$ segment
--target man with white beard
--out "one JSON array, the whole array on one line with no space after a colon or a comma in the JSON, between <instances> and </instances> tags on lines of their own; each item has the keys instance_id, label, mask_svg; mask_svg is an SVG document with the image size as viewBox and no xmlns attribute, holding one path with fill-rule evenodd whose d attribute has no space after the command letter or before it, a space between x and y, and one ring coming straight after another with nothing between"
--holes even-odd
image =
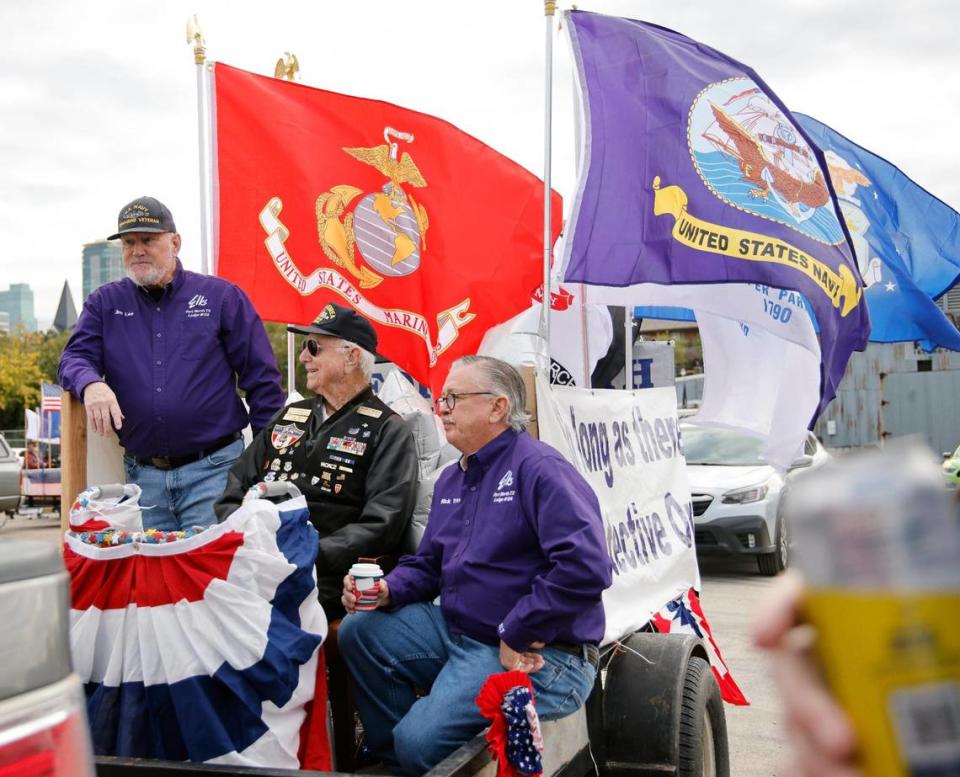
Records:
<instances>
[{"instance_id":1,"label":"man with white beard","mask_svg":"<svg viewBox=\"0 0 960 777\"><path fill-rule=\"evenodd\" d=\"M144 526L170 531L214 523L213 501L223 492L228 471L243 449L240 431L250 422L255 435L285 403L280 376L263 324L246 295L237 286L222 279L186 271L178 258L181 241L169 209L153 197L141 197L127 204L119 213L117 232L108 239L120 239L128 278L101 286L90 295L62 355L59 367L59 384L84 402L89 429L104 436L115 430L125 451L126 480L143 488ZM238 387L245 392L249 415L236 391Z\"/></svg>"}]
</instances>

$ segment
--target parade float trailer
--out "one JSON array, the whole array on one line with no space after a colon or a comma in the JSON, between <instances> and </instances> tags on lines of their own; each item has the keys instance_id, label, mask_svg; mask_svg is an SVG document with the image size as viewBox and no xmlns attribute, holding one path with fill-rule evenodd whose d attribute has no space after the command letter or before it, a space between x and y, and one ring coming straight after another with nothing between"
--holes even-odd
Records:
<instances>
[{"instance_id":1,"label":"parade float trailer","mask_svg":"<svg viewBox=\"0 0 960 777\"><path fill-rule=\"evenodd\" d=\"M531 391L532 432L561 450L576 465L595 489L601 504L610 555L615 569L614 585L605 594L607 627L594 688L584 707L566 718L543 723L543 775L681 775L685 777L724 777L730 773L725 717L718 679L737 688L720 660L722 675L716 673L718 653L709 632L695 626L686 633L662 633L691 620L689 591L700 587L693 541L693 525L676 409L675 390L671 387L630 391L596 391L550 386L538 381ZM322 774L314 771L162 761L146 758L97 756L97 777L186 777L229 774L268 777ZM482 732L438 764L430 775L495 775L497 766L491 758ZM330 682L335 765L342 772L352 771L356 730L353 713L336 715L348 703L341 684ZM416 543L423 515L414 519L408 543ZM68 457L64 465L75 478L82 475ZM421 477L422 487L431 489L435 477ZM535 384L531 370L527 375L529 388ZM75 479L70 486L76 493L79 480Z\"/></svg>"}]
</instances>

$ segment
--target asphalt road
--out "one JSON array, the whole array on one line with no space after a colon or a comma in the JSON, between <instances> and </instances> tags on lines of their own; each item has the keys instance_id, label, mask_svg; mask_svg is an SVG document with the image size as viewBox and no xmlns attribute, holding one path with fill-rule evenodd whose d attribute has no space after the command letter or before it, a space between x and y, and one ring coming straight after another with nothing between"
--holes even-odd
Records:
<instances>
[{"instance_id":1,"label":"asphalt road","mask_svg":"<svg viewBox=\"0 0 960 777\"><path fill-rule=\"evenodd\" d=\"M752 623L757 604L773 583L774 579L757 575L755 561L738 564L708 560L701 563L702 605L718 646L734 678L750 703L747 707L725 705L731 756L731 777L777 777L787 772L786 765L789 752L784 728L781 721L779 696L769 677L767 657L753 646L750 637Z\"/></svg>"},{"instance_id":2,"label":"asphalt road","mask_svg":"<svg viewBox=\"0 0 960 777\"><path fill-rule=\"evenodd\" d=\"M772 583L772 579L758 575L753 561L734 565L706 559L701 566L702 584L702 604L720 650L733 676L749 701L751 706L741 707L725 705L731 756L731 777L776 777L786 773L787 744L780 718L779 697L768 676L766 656L752 645L750 638L751 622L758 602ZM55 544L59 543L59 517L47 517L33 519L17 518L8 521L0 533L0 539L7 538L38 540Z\"/></svg>"}]
</instances>

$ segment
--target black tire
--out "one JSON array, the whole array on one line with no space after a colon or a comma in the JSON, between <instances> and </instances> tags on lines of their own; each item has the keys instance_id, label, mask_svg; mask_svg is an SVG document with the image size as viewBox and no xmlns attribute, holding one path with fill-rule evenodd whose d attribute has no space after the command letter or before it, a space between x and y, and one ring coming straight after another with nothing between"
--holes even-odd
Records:
<instances>
[{"instance_id":1,"label":"black tire","mask_svg":"<svg viewBox=\"0 0 960 777\"><path fill-rule=\"evenodd\" d=\"M767 576L774 576L785 570L789 564L790 559L789 536L788 530L782 514L777 519L775 538L775 549L773 553L757 555L758 568L760 573Z\"/></svg>"},{"instance_id":2,"label":"black tire","mask_svg":"<svg viewBox=\"0 0 960 777\"><path fill-rule=\"evenodd\" d=\"M691 656L686 669L679 726L679 740L678 777L729 777L729 757L724 710L719 688L707 661L697 656Z\"/></svg>"}]
</instances>

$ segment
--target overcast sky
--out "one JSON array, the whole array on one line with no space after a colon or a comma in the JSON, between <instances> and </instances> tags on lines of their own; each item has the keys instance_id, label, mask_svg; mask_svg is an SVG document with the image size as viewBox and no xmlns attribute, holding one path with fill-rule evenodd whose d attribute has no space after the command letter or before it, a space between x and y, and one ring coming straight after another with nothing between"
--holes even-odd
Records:
<instances>
[{"instance_id":1,"label":"overcast sky","mask_svg":"<svg viewBox=\"0 0 960 777\"><path fill-rule=\"evenodd\" d=\"M142 194L153 194L171 207L184 240L181 256L188 269L199 269L199 202L195 65L184 31L189 15L199 14L209 58L270 76L284 50L298 55L303 83L359 96L382 99L445 118L539 174L543 173L544 20L541 0L378 2L365 0L270 3L235 0L113 1L0 0L0 29L6 31L0 53L0 234L0 290L17 281L31 284L41 325L52 320L62 282L67 279L80 306L82 245L112 233L120 205ZM891 161L954 208L960 207L958 132L960 113L960 5L953 0L802 0L717 2L713 0L595 0L578 4L583 9L647 20L676 29L752 66L793 110L809 114ZM572 77L566 33L555 38L553 184L569 201L574 190Z\"/></svg>"}]
</instances>

